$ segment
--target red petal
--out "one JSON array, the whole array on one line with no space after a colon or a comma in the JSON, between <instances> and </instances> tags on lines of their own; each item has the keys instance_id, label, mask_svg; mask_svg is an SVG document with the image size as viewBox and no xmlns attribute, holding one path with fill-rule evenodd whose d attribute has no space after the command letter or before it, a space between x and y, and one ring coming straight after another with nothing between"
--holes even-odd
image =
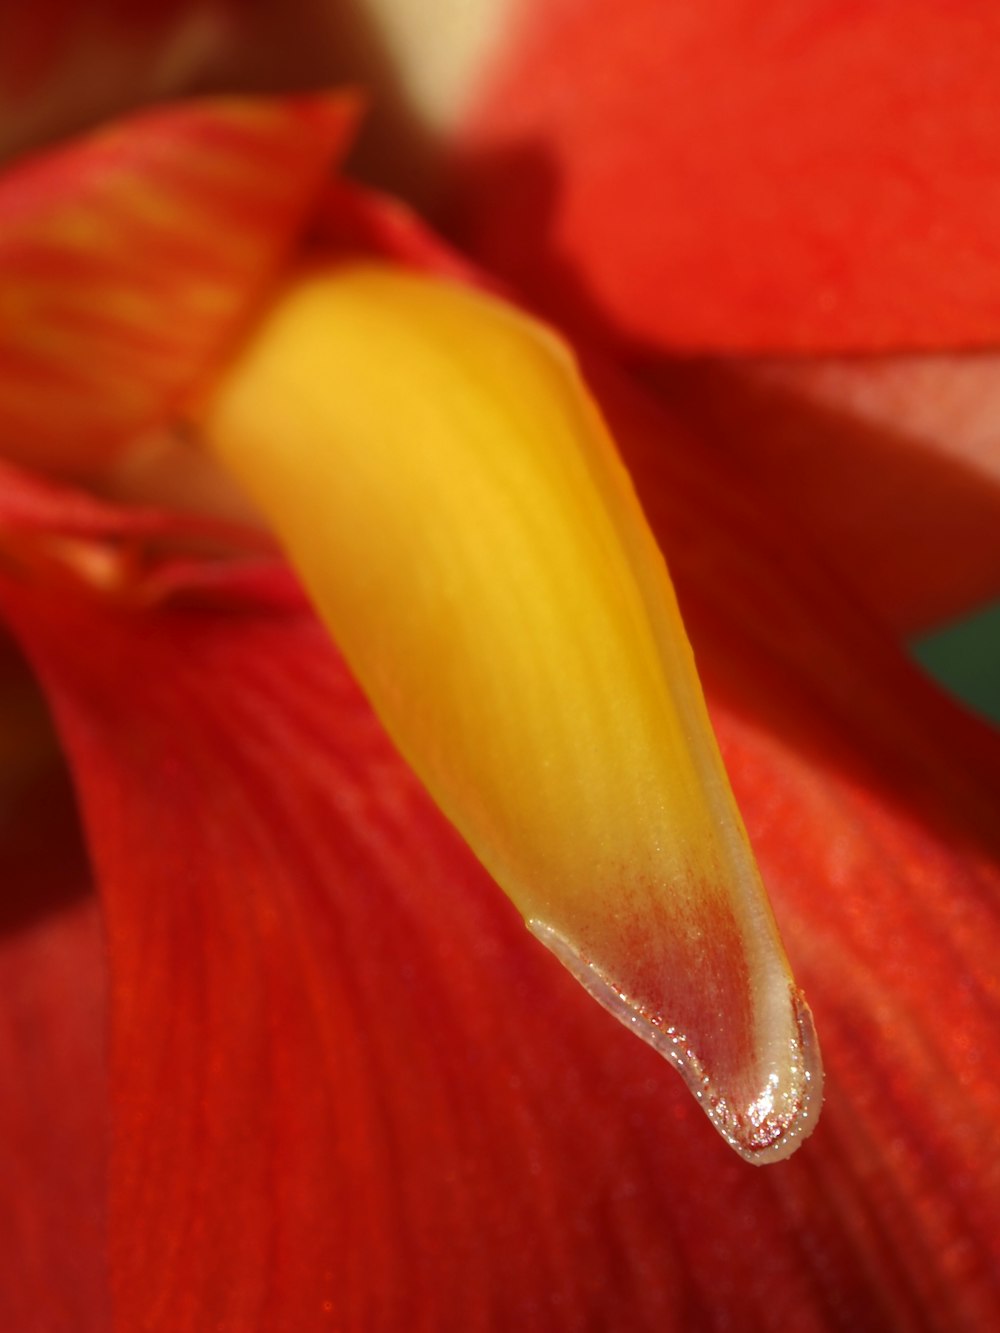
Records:
<instances>
[{"instance_id":1,"label":"red petal","mask_svg":"<svg viewBox=\"0 0 1000 1333\"><path fill-rule=\"evenodd\" d=\"M182 396L193 391L256 307L301 229L333 157L344 148L357 110L351 97L286 99L221 99L150 112L17 167L0 179L0 269L6 318L0 326L0 450L35 466L85 473L109 459L127 436L160 419Z\"/></svg>"},{"instance_id":2,"label":"red petal","mask_svg":"<svg viewBox=\"0 0 1000 1333\"><path fill-rule=\"evenodd\" d=\"M95 899L90 895L87 868L68 780L46 743L44 722L36 718L29 680L4 639L0 641L0 705L3 723L0 804L0 1079L0 1174L3 1180L3 1205L0 1209L0 1251L4 1256L4 1276L0 1286L0 1326L29 1333L63 1329L94 1333L107 1328L105 1198L107 1088L104 1045L104 951Z\"/></svg>"},{"instance_id":3,"label":"red petal","mask_svg":"<svg viewBox=\"0 0 1000 1333\"><path fill-rule=\"evenodd\" d=\"M882 1295L897 1304L885 1326L920 1327L929 1308L931 1325L975 1327L1000 1309L994 1250L1000 1207L1000 1170L984 1147L1000 1101L990 1070L1000 1017L1000 986L990 959L1000 945L1000 834L993 795L1000 785L1000 742L928 685L884 634L844 596L760 494L614 376L592 364L595 383L674 574L727 765L796 971L813 1005L827 1068L828 1100L808 1163L825 1181L821 1188L884 1285ZM843 1274L831 1290L851 1285Z\"/></svg>"},{"instance_id":4,"label":"red petal","mask_svg":"<svg viewBox=\"0 0 1000 1333\"><path fill-rule=\"evenodd\" d=\"M729 1157L658 1061L595 1008L519 928L390 753L311 621L291 603L130 613L7 586L4 593L52 687L78 772L107 901L114 965L114 1067L120 1131L112 1217L121 1327L259 1326L441 1329L734 1327L780 1329L989 1328L1000 1313L993 1248L1000 1221L1000 1184L993 1146L996 1119L998 839L988 794L998 786L997 748L908 673L889 644L832 591L755 497L738 498L727 476L647 404L602 374L601 387L685 593L720 732L787 938L822 1025L830 1094L820 1130L792 1163L755 1173Z\"/></svg>"},{"instance_id":5,"label":"red petal","mask_svg":"<svg viewBox=\"0 0 1000 1333\"><path fill-rule=\"evenodd\" d=\"M1000 395L1000 369L993 355L957 357L888 358L875 360L665 364L654 373L658 388L697 431L702 442L737 460L767 493L772 506L786 508L785 524L798 525L848 579L882 620L901 634L912 634L1000 596L1000 449L995 416Z\"/></svg>"},{"instance_id":6,"label":"red petal","mask_svg":"<svg viewBox=\"0 0 1000 1333\"><path fill-rule=\"evenodd\" d=\"M120 1327L429 1330L740 1328L777 1330L988 1328L1000 1312L993 1248L1000 1218L996 1125L998 886L995 825L978 823L977 793L946 759L959 754L996 787L996 752L901 669L891 651L830 597L800 551L792 568L755 507L728 500L683 449L667 467L659 415L612 384L607 402L631 440L656 520L671 523L676 565L697 616L719 725L784 928L823 1027L830 1096L816 1136L791 1163L754 1172L729 1154L667 1068L595 1006L523 930L394 757L311 617L287 602L211 613L182 603L141 614L6 585L3 594L49 684L76 770L105 900L113 979L112 1061L116 1126L112 1203L112 1259Z\"/></svg>"},{"instance_id":7,"label":"red petal","mask_svg":"<svg viewBox=\"0 0 1000 1333\"><path fill-rule=\"evenodd\" d=\"M5 1090L0 1109L4 1203L0 1219L5 1275L0 1291L0 1318L4 1327L24 1333L46 1333L57 1328L102 1333L107 1329L105 1126L107 1099L104 1062L103 941L95 898L48 910L36 903L38 918L0 937L0 986L4 995L0 1025L0 1076ZM39 887L36 875L16 886L36 893Z\"/></svg>"},{"instance_id":8,"label":"red petal","mask_svg":"<svg viewBox=\"0 0 1000 1333\"><path fill-rule=\"evenodd\" d=\"M872 5L786 0L715 0L689 5L649 0L592 0L580 6L542 5L468 130L460 185L461 233L485 263L549 302L569 323L610 321L621 335L650 345L726 349L863 349L988 344L1000 337L1000 12L987 2L955 7L931 0Z\"/></svg>"}]
</instances>

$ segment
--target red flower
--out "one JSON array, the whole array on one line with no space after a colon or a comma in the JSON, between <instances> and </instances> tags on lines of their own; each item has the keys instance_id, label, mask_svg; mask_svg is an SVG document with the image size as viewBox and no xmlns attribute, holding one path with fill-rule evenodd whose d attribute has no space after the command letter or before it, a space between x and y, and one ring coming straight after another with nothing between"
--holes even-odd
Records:
<instances>
[{"instance_id":1,"label":"red flower","mask_svg":"<svg viewBox=\"0 0 1000 1333\"><path fill-rule=\"evenodd\" d=\"M24 896L3 957L10 979L9 1112L18 1168L8 1243L19 1277L1 1294L12 1327L104 1327L108 1283L121 1328L285 1328L983 1328L998 1312L994 1252L1000 1185L993 1162L997 836L988 795L996 783L996 742L936 695L810 552L795 527L648 395L595 357L587 370L677 578L718 734L794 963L817 1013L829 1075L825 1117L808 1147L788 1163L755 1173L727 1152L659 1061L610 1022L530 938L390 748L317 624L280 569L261 561L259 535L152 509L128 509L11 472L3 504L3 605L44 686L72 767L103 910L109 961L108 1101L100 1063L100 960L89 906L65 903L83 866L67 838L65 867L21 819L22 875L52 879ZM338 134L344 119L314 106L233 107L164 115L121 133L110 170L86 175L101 147L25 169L15 196L25 208L5 241L22 278L45 248L64 257L66 278L49 292L60 337L85 327L88 347L45 365L16 334L3 348L4 446L120 491L136 479L108 450L188 395L253 312L224 301L198 305L199 279L230 264L224 289L257 297L310 210L319 179L302 118ZM183 199L202 152L238 164L236 192L214 199L215 225L157 232L159 216L96 210L131 238L153 234L175 282L136 264L124 242L111 268L75 267L73 202L130 172ZM437 267L457 264L403 212L349 190L328 196L322 239ZM50 385L56 363L74 410L21 418L29 376ZM72 829L64 792L24 806ZM132 272L157 300L131 320ZM276 193L268 153L293 166ZM111 1116L106 1196L101 1122ZM216 221L231 201L239 234Z\"/></svg>"}]
</instances>

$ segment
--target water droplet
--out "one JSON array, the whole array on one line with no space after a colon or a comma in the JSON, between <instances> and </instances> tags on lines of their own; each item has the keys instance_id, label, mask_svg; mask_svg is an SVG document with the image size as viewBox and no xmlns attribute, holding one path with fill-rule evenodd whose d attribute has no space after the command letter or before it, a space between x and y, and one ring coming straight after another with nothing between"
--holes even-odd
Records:
<instances>
[{"instance_id":1,"label":"water droplet","mask_svg":"<svg viewBox=\"0 0 1000 1333\"><path fill-rule=\"evenodd\" d=\"M734 1096L732 1090L718 1086L687 1037L658 1017L647 1014L558 932L541 921L531 920L528 928L546 945L599 1003L675 1067L719 1134L745 1161L758 1165L784 1160L794 1152L815 1127L822 1101L823 1071L812 1015L801 992L793 984L788 987L790 1036L785 1046L758 1075L753 1095Z\"/></svg>"}]
</instances>

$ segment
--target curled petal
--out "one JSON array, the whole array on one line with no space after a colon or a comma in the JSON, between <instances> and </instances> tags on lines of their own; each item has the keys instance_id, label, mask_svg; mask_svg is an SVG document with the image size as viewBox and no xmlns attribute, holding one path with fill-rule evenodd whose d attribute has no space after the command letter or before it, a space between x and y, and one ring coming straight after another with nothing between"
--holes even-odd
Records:
<instances>
[{"instance_id":1,"label":"curled petal","mask_svg":"<svg viewBox=\"0 0 1000 1333\"><path fill-rule=\"evenodd\" d=\"M429 789L533 928L600 1001L679 1068L718 1130L751 1161L775 1160L793 1150L814 1124L821 1100L821 1066L808 1009L794 985L709 727L694 666L666 572L610 438L562 343L501 302L382 266L325 267L292 282L198 412L203 437L269 514L386 726Z\"/></svg>"}]
</instances>

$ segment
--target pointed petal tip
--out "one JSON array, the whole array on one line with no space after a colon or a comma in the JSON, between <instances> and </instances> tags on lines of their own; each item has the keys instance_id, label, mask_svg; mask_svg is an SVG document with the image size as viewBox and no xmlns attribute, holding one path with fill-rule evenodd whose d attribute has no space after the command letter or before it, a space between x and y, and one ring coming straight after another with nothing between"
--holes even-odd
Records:
<instances>
[{"instance_id":1,"label":"pointed petal tip","mask_svg":"<svg viewBox=\"0 0 1000 1333\"><path fill-rule=\"evenodd\" d=\"M787 991L788 1003L783 1017L788 1020L788 1033L769 1044L774 1051L761 1060L755 1051L743 1088L735 1089L716 1077L696 1049L698 1044L661 1014L653 1014L619 987L559 932L535 918L525 924L606 1010L677 1069L691 1093L721 1137L744 1161L758 1166L788 1159L812 1132L818 1120L823 1098L823 1067L812 1014L800 989L789 983Z\"/></svg>"}]
</instances>

